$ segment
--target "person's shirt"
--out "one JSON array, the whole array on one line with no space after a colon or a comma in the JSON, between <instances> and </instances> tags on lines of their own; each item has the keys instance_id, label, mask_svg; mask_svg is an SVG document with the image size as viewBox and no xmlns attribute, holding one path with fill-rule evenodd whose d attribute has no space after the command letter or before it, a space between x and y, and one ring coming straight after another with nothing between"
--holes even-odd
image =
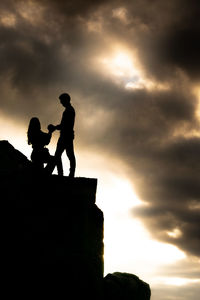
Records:
<instances>
[{"instance_id":1,"label":"person's shirt","mask_svg":"<svg viewBox=\"0 0 200 300\"><path fill-rule=\"evenodd\" d=\"M35 149L40 149L44 147L50 143L51 138L51 134L49 133L42 132L41 130L37 132L35 132L32 136L31 140L32 148Z\"/></svg>"},{"instance_id":2,"label":"person's shirt","mask_svg":"<svg viewBox=\"0 0 200 300\"><path fill-rule=\"evenodd\" d=\"M74 130L75 116L75 111L73 107L72 107L70 103L66 108L63 113L62 118L60 125L57 126L57 129L60 130L60 136L63 138L73 138L74 134Z\"/></svg>"}]
</instances>

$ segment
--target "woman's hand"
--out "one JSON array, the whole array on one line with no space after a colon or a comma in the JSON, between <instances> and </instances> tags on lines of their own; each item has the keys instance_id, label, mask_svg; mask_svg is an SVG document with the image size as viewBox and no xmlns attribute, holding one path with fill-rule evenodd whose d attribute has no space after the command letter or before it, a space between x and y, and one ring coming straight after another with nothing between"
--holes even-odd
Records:
<instances>
[{"instance_id":1,"label":"woman's hand","mask_svg":"<svg viewBox=\"0 0 200 300\"><path fill-rule=\"evenodd\" d=\"M49 124L47 128L49 132L49 133L53 133L56 129L56 126L52 125L54 124Z\"/></svg>"}]
</instances>

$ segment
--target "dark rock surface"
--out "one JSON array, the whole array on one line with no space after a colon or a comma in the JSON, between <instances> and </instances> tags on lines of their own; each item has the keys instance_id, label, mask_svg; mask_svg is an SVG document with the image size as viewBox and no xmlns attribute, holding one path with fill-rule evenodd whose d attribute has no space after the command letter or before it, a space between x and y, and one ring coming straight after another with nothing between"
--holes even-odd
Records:
<instances>
[{"instance_id":1,"label":"dark rock surface","mask_svg":"<svg viewBox=\"0 0 200 300\"><path fill-rule=\"evenodd\" d=\"M4 266L3 271L7 295L14 293L23 299L31 297L53 297L65 299L71 292L75 300L79 295L98 298L100 294L103 275L103 214L95 203L97 179L60 177L56 175L49 176L31 171L30 163L25 156L15 149L7 142L2 141L0 145L0 157L1 201L1 208L3 225L2 248Z\"/></svg>"},{"instance_id":2,"label":"dark rock surface","mask_svg":"<svg viewBox=\"0 0 200 300\"><path fill-rule=\"evenodd\" d=\"M105 299L150 300L150 291L149 286L134 275L125 273L117 273L109 274L103 279L103 269L104 265L103 254L104 250L103 239L103 229L104 219L102 211L95 205L97 184L97 179L89 178L71 178L54 175L46 175L33 169L30 161L21 153L6 141L0 141L0 173L2 228L1 241L2 275L2 293L6 294L6 299L14 297L22 299L80 299L84 298L96 300Z\"/></svg>"},{"instance_id":3,"label":"dark rock surface","mask_svg":"<svg viewBox=\"0 0 200 300\"><path fill-rule=\"evenodd\" d=\"M31 163L27 158L26 156L12 146L9 142L5 140L1 140L0 143L0 176L4 176L9 175L14 173L18 173L17 174L23 170L27 169L27 168L31 167Z\"/></svg>"},{"instance_id":4,"label":"dark rock surface","mask_svg":"<svg viewBox=\"0 0 200 300\"><path fill-rule=\"evenodd\" d=\"M104 299L106 300L110 299L121 300L149 300L151 295L151 293L149 285L140 279L135 275L127 273L126 273L115 272L115 273L106 275L103 280L104 284L103 283L104 289Z\"/></svg>"}]
</instances>

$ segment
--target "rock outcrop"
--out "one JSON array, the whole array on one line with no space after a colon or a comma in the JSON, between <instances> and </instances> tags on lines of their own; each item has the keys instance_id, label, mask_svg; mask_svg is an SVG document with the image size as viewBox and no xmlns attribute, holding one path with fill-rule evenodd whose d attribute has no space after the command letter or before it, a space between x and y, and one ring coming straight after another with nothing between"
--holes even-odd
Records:
<instances>
[{"instance_id":1,"label":"rock outcrop","mask_svg":"<svg viewBox=\"0 0 200 300\"><path fill-rule=\"evenodd\" d=\"M106 275L103 280L104 296L104 300L114 299L117 300L149 300L151 295L151 293L149 285L145 282L140 279L135 275L127 273L126 273L115 272L115 273Z\"/></svg>"},{"instance_id":2,"label":"rock outcrop","mask_svg":"<svg viewBox=\"0 0 200 300\"><path fill-rule=\"evenodd\" d=\"M0 143L0 176L1 178L9 175L11 176L14 174L18 175L21 172L27 170L30 166L31 168L31 163L27 158L27 157L13 147L9 142L5 140L1 140Z\"/></svg>"},{"instance_id":3,"label":"rock outcrop","mask_svg":"<svg viewBox=\"0 0 200 300\"><path fill-rule=\"evenodd\" d=\"M1 205L4 226L2 247L5 266L3 270L7 295L13 292L23 299L33 297L52 297L66 299L69 294L73 300L79 296L92 298L99 298L102 289L103 267L103 214L95 203L97 179L60 177L55 175L49 176L32 171L30 163L20 152L16 150L7 142L2 141L0 145L0 153Z\"/></svg>"},{"instance_id":4,"label":"rock outcrop","mask_svg":"<svg viewBox=\"0 0 200 300\"><path fill-rule=\"evenodd\" d=\"M42 172L35 172L30 161L21 153L6 141L0 141L0 169L1 191L1 206L3 226L2 239L2 257L3 262L2 273L4 274L2 282L7 298L18 297L22 299L50 298L61 299L78 299L83 298L96 300L105 299L120 299L149 300L148 285L139 280L135 275L119 273L110 274L103 278L103 270L104 266L103 253L104 248L103 241L103 224L104 220L102 212L95 203L97 184L97 179L91 178L71 178L54 175L46 175Z\"/></svg>"}]
</instances>

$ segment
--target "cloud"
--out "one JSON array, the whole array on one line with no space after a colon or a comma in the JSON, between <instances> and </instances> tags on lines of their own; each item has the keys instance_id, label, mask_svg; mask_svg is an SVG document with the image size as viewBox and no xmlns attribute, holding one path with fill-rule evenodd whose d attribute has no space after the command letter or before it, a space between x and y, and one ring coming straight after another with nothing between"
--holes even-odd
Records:
<instances>
[{"instance_id":1,"label":"cloud","mask_svg":"<svg viewBox=\"0 0 200 300\"><path fill-rule=\"evenodd\" d=\"M197 283L191 283L189 284L188 284L180 286L163 285L158 287L157 286L152 288L152 297L155 297L153 298L158 299L163 298L163 295L165 295L165 299L168 300L181 300L185 299L198 300L200 290L199 289L199 284Z\"/></svg>"},{"instance_id":2,"label":"cloud","mask_svg":"<svg viewBox=\"0 0 200 300\"><path fill-rule=\"evenodd\" d=\"M142 219L153 236L160 240L176 245L188 253L199 256L200 250L199 246L200 244L198 231L200 218L199 201L200 194L199 169L200 162L199 158L200 148L200 139L197 137L185 137L184 133L195 128L199 129L199 126L194 113L195 109L195 101L191 101L187 94L182 94L175 91L167 92L150 93L146 91L139 91L122 95L118 98L113 94L115 101L112 106L104 106L106 112L111 111L110 115L111 119L106 128L102 127L100 132L94 131L94 135L90 135L90 139L87 144L97 143L103 147L106 143L106 148L103 152L109 152L110 155L115 155L125 162L130 169L132 176L135 189L141 199L149 204L138 209L134 208L133 215ZM175 132L179 130L183 133L177 136Z\"/></svg>"}]
</instances>

